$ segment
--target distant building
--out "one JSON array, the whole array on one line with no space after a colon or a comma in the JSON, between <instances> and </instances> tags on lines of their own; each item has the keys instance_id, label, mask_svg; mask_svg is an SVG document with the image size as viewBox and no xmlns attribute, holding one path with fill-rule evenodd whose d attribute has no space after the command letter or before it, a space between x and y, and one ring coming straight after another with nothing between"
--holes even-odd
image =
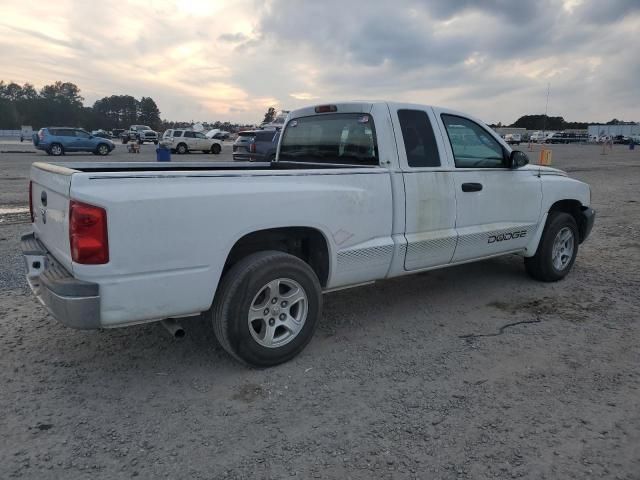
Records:
<instances>
[{"instance_id":1,"label":"distant building","mask_svg":"<svg viewBox=\"0 0 640 480\"><path fill-rule=\"evenodd\" d=\"M592 125L588 126L588 132L590 137L598 137L607 136L614 137L620 135L628 136L635 135L640 135L640 122L635 124L615 125Z\"/></svg>"}]
</instances>

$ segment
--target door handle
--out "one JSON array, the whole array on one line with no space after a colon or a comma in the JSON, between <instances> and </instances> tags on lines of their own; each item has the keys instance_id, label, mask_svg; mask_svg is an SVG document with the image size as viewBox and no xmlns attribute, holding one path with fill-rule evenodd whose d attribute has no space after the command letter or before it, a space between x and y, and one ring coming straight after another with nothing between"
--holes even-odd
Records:
<instances>
[{"instance_id":1,"label":"door handle","mask_svg":"<svg viewBox=\"0 0 640 480\"><path fill-rule=\"evenodd\" d=\"M465 192L475 192L480 191L483 189L483 185L479 183L463 183L462 186L462 191Z\"/></svg>"}]
</instances>

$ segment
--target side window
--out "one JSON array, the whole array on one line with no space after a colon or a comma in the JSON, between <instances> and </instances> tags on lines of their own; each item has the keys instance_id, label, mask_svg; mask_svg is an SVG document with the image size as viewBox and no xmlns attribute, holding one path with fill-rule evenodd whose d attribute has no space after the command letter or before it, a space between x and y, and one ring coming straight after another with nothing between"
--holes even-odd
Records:
<instances>
[{"instance_id":1,"label":"side window","mask_svg":"<svg viewBox=\"0 0 640 480\"><path fill-rule=\"evenodd\" d=\"M485 129L478 124L468 119L459 116L443 114L442 117L453 152L456 168L506 168L505 156L502 147L495 138L488 133Z\"/></svg>"},{"instance_id":2,"label":"side window","mask_svg":"<svg viewBox=\"0 0 640 480\"><path fill-rule=\"evenodd\" d=\"M176 130L175 132L174 130L173 137L181 137L183 132L180 130Z\"/></svg>"},{"instance_id":3,"label":"side window","mask_svg":"<svg viewBox=\"0 0 640 480\"><path fill-rule=\"evenodd\" d=\"M195 132L189 131L185 131L184 133L184 137L187 138L195 138Z\"/></svg>"},{"instance_id":4,"label":"side window","mask_svg":"<svg viewBox=\"0 0 640 480\"><path fill-rule=\"evenodd\" d=\"M199 132L196 132L195 135L195 137L200 139L204 139L206 138L205 135Z\"/></svg>"},{"instance_id":5,"label":"side window","mask_svg":"<svg viewBox=\"0 0 640 480\"><path fill-rule=\"evenodd\" d=\"M441 165L440 159L435 137L431 123L426 112L418 110L398 110L398 116L400 123L408 163L410 167L437 167Z\"/></svg>"},{"instance_id":6,"label":"side window","mask_svg":"<svg viewBox=\"0 0 640 480\"><path fill-rule=\"evenodd\" d=\"M79 138L85 138L85 139L90 137L90 134L84 131L80 130L75 130L75 136Z\"/></svg>"},{"instance_id":7,"label":"side window","mask_svg":"<svg viewBox=\"0 0 640 480\"><path fill-rule=\"evenodd\" d=\"M71 137L75 136L74 131L69 129L57 129L56 134L58 136L64 136Z\"/></svg>"}]
</instances>

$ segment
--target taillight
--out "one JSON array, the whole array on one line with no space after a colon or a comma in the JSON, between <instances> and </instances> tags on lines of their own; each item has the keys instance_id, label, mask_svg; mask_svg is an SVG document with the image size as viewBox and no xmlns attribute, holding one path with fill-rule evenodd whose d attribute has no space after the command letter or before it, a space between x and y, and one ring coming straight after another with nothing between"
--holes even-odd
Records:
<instances>
[{"instance_id":1,"label":"taillight","mask_svg":"<svg viewBox=\"0 0 640 480\"><path fill-rule=\"evenodd\" d=\"M29 207L31 223L35 222L34 221L33 198L32 200L33 184L31 180L29 183Z\"/></svg>"},{"instance_id":2,"label":"taillight","mask_svg":"<svg viewBox=\"0 0 640 480\"><path fill-rule=\"evenodd\" d=\"M251 143L249 147L250 154L251 153L256 153L256 143Z\"/></svg>"},{"instance_id":3,"label":"taillight","mask_svg":"<svg viewBox=\"0 0 640 480\"><path fill-rule=\"evenodd\" d=\"M69 222L69 229L72 261L81 264L104 264L109 262L109 256L107 226L107 217L105 209L91 205L72 200L70 203Z\"/></svg>"},{"instance_id":4,"label":"taillight","mask_svg":"<svg viewBox=\"0 0 640 480\"><path fill-rule=\"evenodd\" d=\"M44 131L45 130L41 129L38 134L40 140L43 140L45 135L44 136Z\"/></svg>"},{"instance_id":5,"label":"taillight","mask_svg":"<svg viewBox=\"0 0 640 480\"><path fill-rule=\"evenodd\" d=\"M335 105L321 105L315 107L315 112L318 113L324 113L337 112L337 106Z\"/></svg>"}]
</instances>

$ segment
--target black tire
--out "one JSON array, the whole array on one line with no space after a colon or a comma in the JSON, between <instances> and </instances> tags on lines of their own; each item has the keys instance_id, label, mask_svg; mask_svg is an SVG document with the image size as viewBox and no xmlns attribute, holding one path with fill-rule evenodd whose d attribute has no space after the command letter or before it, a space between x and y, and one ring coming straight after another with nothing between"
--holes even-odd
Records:
<instances>
[{"instance_id":1,"label":"black tire","mask_svg":"<svg viewBox=\"0 0 640 480\"><path fill-rule=\"evenodd\" d=\"M244 363L256 367L269 367L288 361L300 353L311 339L321 316L322 304L322 291L317 277L310 266L295 256L276 251L265 251L250 255L237 263L222 278L212 306L206 315L211 319L216 337L223 348L235 358ZM297 282L307 296L307 315L303 325L296 335L287 343L277 347L267 347L260 344L252 335L248 319L249 308L256 297L268 283L279 278L289 279ZM277 313L268 313L266 316L273 315Z\"/></svg>"},{"instance_id":2,"label":"black tire","mask_svg":"<svg viewBox=\"0 0 640 480\"><path fill-rule=\"evenodd\" d=\"M64 155L64 148L61 144L57 143L53 143L49 148L48 153L53 156L59 156Z\"/></svg>"},{"instance_id":3,"label":"black tire","mask_svg":"<svg viewBox=\"0 0 640 480\"><path fill-rule=\"evenodd\" d=\"M185 154L189 152L187 145L183 143L180 143L176 148L176 153L181 154Z\"/></svg>"},{"instance_id":4,"label":"black tire","mask_svg":"<svg viewBox=\"0 0 640 480\"><path fill-rule=\"evenodd\" d=\"M94 153L101 156L105 156L109 154L110 150L109 151L109 147L107 144L101 143L100 145L99 143Z\"/></svg>"},{"instance_id":5,"label":"black tire","mask_svg":"<svg viewBox=\"0 0 640 480\"><path fill-rule=\"evenodd\" d=\"M562 212L551 212L548 217L546 225L536 252L533 257L525 257L525 266L526 270L530 276L537 280L547 282L554 282L563 279L570 271L575 261L578 252L579 236L578 228L574 217L569 214ZM569 261L560 269L555 266L553 260L553 253L554 243L558 235L564 228L568 228L571 232L573 236L573 250Z\"/></svg>"},{"instance_id":6,"label":"black tire","mask_svg":"<svg viewBox=\"0 0 640 480\"><path fill-rule=\"evenodd\" d=\"M214 143L211 147L210 152L217 155L221 153L221 147L218 143Z\"/></svg>"}]
</instances>

